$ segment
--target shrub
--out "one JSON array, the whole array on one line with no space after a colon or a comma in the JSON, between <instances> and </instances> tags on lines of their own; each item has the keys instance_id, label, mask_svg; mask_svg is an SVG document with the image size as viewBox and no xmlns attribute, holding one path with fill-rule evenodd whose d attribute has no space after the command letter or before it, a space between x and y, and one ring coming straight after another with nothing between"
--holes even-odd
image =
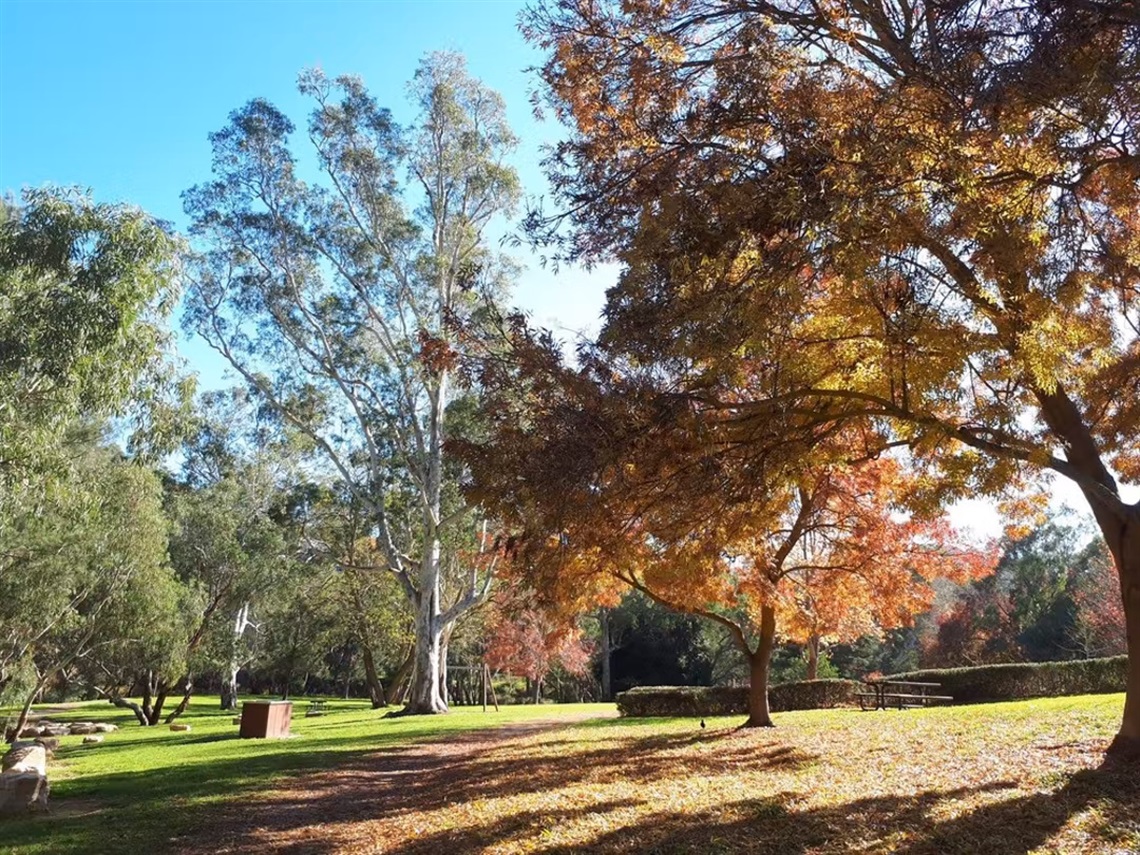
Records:
<instances>
[{"instance_id":1,"label":"shrub","mask_svg":"<svg viewBox=\"0 0 1140 855\"><path fill-rule=\"evenodd\" d=\"M1122 692L1125 688L1127 656L1106 657L1108 658L1055 662L1002 664L985 666L921 670L892 675L891 679L941 683L940 693L952 696L957 704L1042 697Z\"/></svg>"},{"instance_id":2,"label":"shrub","mask_svg":"<svg viewBox=\"0 0 1140 855\"><path fill-rule=\"evenodd\" d=\"M861 690L861 682L844 679L817 679L776 685L769 688L769 702L771 710L777 712L798 710L831 708L853 704L857 701L856 693Z\"/></svg>"},{"instance_id":3,"label":"shrub","mask_svg":"<svg viewBox=\"0 0 1140 855\"><path fill-rule=\"evenodd\" d=\"M630 717L709 716L747 714L749 689L745 687L639 687L617 694L616 701L621 715ZM860 684L854 680L826 679L782 684L769 688L769 701L772 712L833 707L853 703Z\"/></svg>"}]
</instances>

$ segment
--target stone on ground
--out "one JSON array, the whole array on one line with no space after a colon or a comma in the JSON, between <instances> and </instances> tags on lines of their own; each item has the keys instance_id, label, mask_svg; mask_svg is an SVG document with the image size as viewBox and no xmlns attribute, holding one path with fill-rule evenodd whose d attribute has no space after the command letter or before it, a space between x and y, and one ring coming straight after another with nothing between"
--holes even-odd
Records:
<instances>
[{"instance_id":1,"label":"stone on ground","mask_svg":"<svg viewBox=\"0 0 1140 855\"><path fill-rule=\"evenodd\" d=\"M0 768L4 774L31 771L35 771L46 775L47 754L44 746L33 742L15 742L0 762Z\"/></svg>"},{"instance_id":2,"label":"stone on ground","mask_svg":"<svg viewBox=\"0 0 1140 855\"><path fill-rule=\"evenodd\" d=\"M177 732L191 732L191 726L187 724L179 724L175 723L170 725L170 730Z\"/></svg>"},{"instance_id":3,"label":"stone on ground","mask_svg":"<svg viewBox=\"0 0 1140 855\"><path fill-rule=\"evenodd\" d=\"M47 810L50 786L46 774L37 770L17 771L6 770L0 776L0 816Z\"/></svg>"},{"instance_id":4,"label":"stone on ground","mask_svg":"<svg viewBox=\"0 0 1140 855\"><path fill-rule=\"evenodd\" d=\"M85 735L82 741L83 744L97 744L103 742L105 737L102 735Z\"/></svg>"}]
</instances>

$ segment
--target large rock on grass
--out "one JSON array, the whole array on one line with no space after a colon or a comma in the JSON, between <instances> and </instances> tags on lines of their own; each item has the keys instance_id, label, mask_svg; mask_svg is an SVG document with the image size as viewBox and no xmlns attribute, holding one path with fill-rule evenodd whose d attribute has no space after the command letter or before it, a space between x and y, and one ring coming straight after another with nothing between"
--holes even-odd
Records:
<instances>
[{"instance_id":1,"label":"large rock on grass","mask_svg":"<svg viewBox=\"0 0 1140 855\"><path fill-rule=\"evenodd\" d=\"M37 771L46 775L47 755L45 746L32 742L15 742L0 762L0 768L3 774Z\"/></svg>"},{"instance_id":2,"label":"large rock on grass","mask_svg":"<svg viewBox=\"0 0 1140 855\"><path fill-rule=\"evenodd\" d=\"M50 786L46 774L37 770L21 771L6 771L0 774L0 816L9 816L47 810Z\"/></svg>"},{"instance_id":3,"label":"large rock on grass","mask_svg":"<svg viewBox=\"0 0 1140 855\"><path fill-rule=\"evenodd\" d=\"M72 735L88 735L98 732L95 723L91 722L76 722L69 725L69 733Z\"/></svg>"},{"instance_id":4,"label":"large rock on grass","mask_svg":"<svg viewBox=\"0 0 1140 855\"><path fill-rule=\"evenodd\" d=\"M94 725L96 733L111 733L118 730L118 726L113 724L105 723L97 723Z\"/></svg>"}]
</instances>

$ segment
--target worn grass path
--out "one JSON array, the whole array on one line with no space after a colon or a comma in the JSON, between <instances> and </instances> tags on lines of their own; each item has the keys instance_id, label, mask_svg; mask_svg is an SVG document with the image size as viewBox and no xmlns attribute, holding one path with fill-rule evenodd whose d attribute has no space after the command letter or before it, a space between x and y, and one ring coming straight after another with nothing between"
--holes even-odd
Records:
<instances>
[{"instance_id":1,"label":"worn grass path","mask_svg":"<svg viewBox=\"0 0 1140 855\"><path fill-rule=\"evenodd\" d=\"M137 776L107 770L112 754L72 753L58 806L64 818L26 823L13 853L69 852L390 853L401 855L544 852L769 853L784 855L834 855L838 853L903 853L910 855L1007 855L1019 853L1140 853L1140 776L1135 768L1102 765L1103 752L1118 723L1123 696L1114 695L896 712L818 711L778 715L776 730L736 730L738 719L710 719L706 730L690 719L615 720L605 708L505 708L501 718L465 712L437 719L379 719L349 707L297 725L302 737L282 742L242 741L218 729L191 742L169 733L120 733L124 755L150 766ZM68 804L82 805L87 815L67 815Z\"/></svg>"}]
</instances>

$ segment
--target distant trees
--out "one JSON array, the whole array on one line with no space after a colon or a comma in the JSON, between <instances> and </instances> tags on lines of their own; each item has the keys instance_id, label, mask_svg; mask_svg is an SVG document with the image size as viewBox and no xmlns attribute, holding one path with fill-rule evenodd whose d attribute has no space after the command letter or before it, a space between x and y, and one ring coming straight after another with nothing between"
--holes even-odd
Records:
<instances>
[{"instance_id":1,"label":"distant trees","mask_svg":"<svg viewBox=\"0 0 1140 855\"><path fill-rule=\"evenodd\" d=\"M500 596L493 606L493 614L488 622L484 659L489 668L528 678L533 688L533 698L536 704L540 699L544 680L556 666L569 674L579 676L588 672L591 651L583 639L581 629L575 622L548 615L535 604L534 594L523 588L517 588Z\"/></svg>"},{"instance_id":2,"label":"distant trees","mask_svg":"<svg viewBox=\"0 0 1140 855\"><path fill-rule=\"evenodd\" d=\"M459 496L456 485L462 469L445 451L445 440L464 429L456 371L463 352L457 331L478 329L483 311L509 284L513 268L486 243L488 224L512 209L519 193L517 176L505 161L515 145L499 96L468 75L461 56L436 53L422 62L409 88L419 115L413 125L401 129L355 77L328 79L317 70L302 74L299 89L315 103L306 131L324 184L308 184L297 176L289 139L295 126L265 100L254 100L232 114L228 126L212 135L215 178L184 194L193 234L205 251L195 268L186 321L240 373L253 394L291 430L306 439L322 473L365 510L386 570L397 578L415 614L415 670L408 711L443 712L447 638L456 620L488 595L490 560L470 548L482 520Z\"/></svg>"},{"instance_id":3,"label":"distant trees","mask_svg":"<svg viewBox=\"0 0 1140 855\"><path fill-rule=\"evenodd\" d=\"M994 575L967 586L945 614L939 616L937 630L924 651L926 664L942 666L976 665L1015 661L1050 661L1125 653L1124 615L1115 584L1110 584L1110 560L1098 540L1081 547L1082 533L1073 527L1052 521L1007 544Z\"/></svg>"}]
</instances>

